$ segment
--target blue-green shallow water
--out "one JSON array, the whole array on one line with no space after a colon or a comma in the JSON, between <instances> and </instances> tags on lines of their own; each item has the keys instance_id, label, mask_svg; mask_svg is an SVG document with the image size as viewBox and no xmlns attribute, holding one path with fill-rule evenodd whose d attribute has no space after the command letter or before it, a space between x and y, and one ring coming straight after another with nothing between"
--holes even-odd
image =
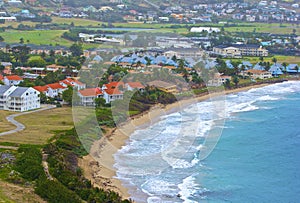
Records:
<instances>
[{"instance_id":1,"label":"blue-green shallow water","mask_svg":"<svg viewBox=\"0 0 300 203\"><path fill-rule=\"evenodd\" d=\"M289 82L287 83L277 84L232 95L228 95L226 99L226 121L221 138L212 153L204 160L200 160L200 156L204 139L209 133L209 129L220 128L214 124L214 116L209 115L213 108L208 101L189 107L182 112L175 113L164 117L162 121L145 129L137 130L130 138L127 144L115 155L117 175L129 189L130 197L139 202L162 202L166 203L181 202L189 203L202 202L300 202L300 82ZM182 154L175 162L170 161L176 153ZM177 147L170 153L166 153L173 145Z\"/></svg>"},{"instance_id":2,"label":"blue-green shallow water","mask_svg":"<svg viewBox=\"0 0 300 203\"><path fill-rule=\"evenodd\" d=\"M300 202L300 93L287 95L284 99L273 101L267 101L258 103L260 109L258 110L236 114L234 119L225 123L228 128L224 128L223 135L213 153L202 163L211 169L204 170L203 176L198 176L197 180L211 192L208 192L205 199L217 202L225 201L232 202ZM262 108L267 106L267 110Z\"/></svg>"}]
</instances>

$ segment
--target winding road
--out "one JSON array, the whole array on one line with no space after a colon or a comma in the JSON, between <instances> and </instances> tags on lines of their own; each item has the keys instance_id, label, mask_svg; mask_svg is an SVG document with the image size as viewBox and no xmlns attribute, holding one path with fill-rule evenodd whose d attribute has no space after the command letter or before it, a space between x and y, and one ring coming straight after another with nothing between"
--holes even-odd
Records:
<instances>
[{"instance_id":1,"label":"winding road","mask_svg":"<svg viewBox=\"0 0 300 203\"><path fill-rule=\"evenodd\" d=\"M33 113L47 110L56 108L56 106L54 105L45 105L40 108L41 109L25 112L20 113L16 114L13 114L6 117L7 121L11 123L16 126L16 128L12 130L0 133L0 137L1 136L7 135L15 133L22 131L26 128L23 124L15 120L16 117L24 115Z\"/></svg>"}]
</instances>

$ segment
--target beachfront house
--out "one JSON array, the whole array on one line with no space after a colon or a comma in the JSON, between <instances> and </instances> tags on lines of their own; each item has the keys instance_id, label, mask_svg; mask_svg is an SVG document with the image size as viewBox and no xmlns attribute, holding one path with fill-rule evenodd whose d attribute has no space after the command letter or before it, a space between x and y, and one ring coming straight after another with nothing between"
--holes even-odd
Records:
<instances>
[{"instance_id":1,"label":"beachfront house","mask_svg":"<svg viewBox=\"0 0 300 203\"><path fill-rule=\"evenodd\" d=\"M243 72L242 74L250 76L251 79L267 79L272 78L272 73L268 71L261 70L249 69L251 70L246 70L244 74Z\"/></svg>"},{"instance_id":2,"label":"beachfront house","mask_svg":"<svg viewBox=\"0 0 300 203\"><path fill-rule=\"evenodd\" d=\"M122 82L112 82L110 83L102 85L103 97L106 101L106 103L109 103L116 100L120 100L123 99L123 94L122 90L124 90L124 83Z\"/></svg>"},{"instance_id":3,"label":"beachfront house","mask_svg":"<svg viewBox=\"0 0 300 203\"><path fill-rule=\"evenodd\" d=\"M22 87L11 86L3 85L5 86L0 86L0 109L20 112L32 110L40 108L40 101L39 92L36 90L32 88Z\"/></svg>"}]
</instances>

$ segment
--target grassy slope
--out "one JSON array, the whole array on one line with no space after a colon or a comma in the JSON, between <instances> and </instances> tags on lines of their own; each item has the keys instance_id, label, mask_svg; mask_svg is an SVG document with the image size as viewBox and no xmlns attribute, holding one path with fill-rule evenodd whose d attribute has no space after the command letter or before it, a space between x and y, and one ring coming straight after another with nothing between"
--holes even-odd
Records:
<instances>
[{"instance_id":1,"label":"grassy slope","mask_svg":"<svg viewBox=\"0 0 300 203\"><path fill-rule=\"evenodd\" d=\"M13 134L0 137L0 142L22 143L33 144L44 144L54 135L54 131L59 130L64 130L71 129L73 126L72 113L71 108L56 108L58 109L49 110L41 112L34 113L22 116L16 118L16 120L20 122L26 126L25 130L21 132Z\"/></svg>"}]
</instances>

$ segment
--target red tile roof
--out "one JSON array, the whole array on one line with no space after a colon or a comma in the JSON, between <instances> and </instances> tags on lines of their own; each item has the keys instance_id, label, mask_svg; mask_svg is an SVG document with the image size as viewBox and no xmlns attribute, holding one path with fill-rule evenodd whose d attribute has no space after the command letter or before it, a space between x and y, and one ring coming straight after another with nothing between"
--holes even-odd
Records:
<instances>
[{"instance_id":1,"label":"red tile roof","mask_svg":"<svg viewBox=\"0 0 300 203\"><path fill-rule=\"evenodd\" d=\"M8 80L13 81L19 81L23 80L20 76L16 75L13 75L9 76L5 76Z\"/></svg>"},{"instance_id":2,"label":"red tile roof","mask_svg":"<svg viewBox=\"0 0 300 203\"><path fill-rule=\"evenodd\" d=\"M72 78L68 78L66 79L59 82L61 82L67 85L73 86L75 86L70 83L75 83L79 85L84 85L84 83L80 82L81 81L70 79Z\"/></svg>"},{"instance_id":3,"label":"red tile roof","mask_svg":"<svg viewBox=\"0 0 300 203\"><path fill-rule=\"evenodd\" d=\"M40 92L46 92L48 89L48 87L46 86L34 86L33 88Z\"/></svg>"},{"instance_id":4,"label":"red tile roof","mask_svg":"<svg viewBox=\"0 0 300 203\"><path fill-rule=\"evenodd\" d=\"M4 78L0 73L0 80L1 82Z\"/></svg>"},{"instance_id":5,"label":"red tile roof","mask_svg":"<svg viewBox=\"0 0 300 203\"><path fill-rule=\"evenodd\" d=\"M112 95L117 95L124 94L117 88L114 88L110 89L106 89L104 90L107 94Z\"/></svg>"},{"instance_id":6,"label":"red tile roof","mask_svg":"<svg viewBox=\"0 0 300 203\"><path fill-rule=\"evenodd\" d=\"M124 86L124 82L110 82L112 83L105 84L105 85L107 89L111 89L121 86L125 87Z\"/></svg>"},{"instance_id":7,"label":"red tile roof","mask_svg":"<svg viewBox=\"0 0 300 203\"><path fill-rule=\"evenodd\" d=\"M52 84L51 84L46 85L52 89L63 89L67 88L63 86L58 83L54 83Z\"/></svg>"},{"instance_id":8,"label":"red tile roof","mask_svg":"<svg viewBox=\"0 0 300 203\"><path fill-rule=\"evenodd\" d=\"M98 95L103 94L102 90L101 89L97 87L98 88L89 88L77 91L83 96L94 96Z\"/></svg>"},{"instance_id":9,"label":"red tile roof","mask_svg":"<svg viewBox=\"0 0 300 203\"><path fill-rule=\"evenodd\" d=\"M104 84L107 89L103 90L108 94L110 95L119 94L124 94L117 88L121 86L124 87L124 82L120 81L122 82L113 82L106 84Z\"/></svg>"},{"instance_id":10,"label":"red tile roof","mask_svg":"<svg viewBox=\"0 0 300 203\"><path fill-rule=\"evenodd\" d=\"M129 82L127 83L130 87L135 88L144 88L144 86L139 82Z\"/></svg>"}]
</instances>

